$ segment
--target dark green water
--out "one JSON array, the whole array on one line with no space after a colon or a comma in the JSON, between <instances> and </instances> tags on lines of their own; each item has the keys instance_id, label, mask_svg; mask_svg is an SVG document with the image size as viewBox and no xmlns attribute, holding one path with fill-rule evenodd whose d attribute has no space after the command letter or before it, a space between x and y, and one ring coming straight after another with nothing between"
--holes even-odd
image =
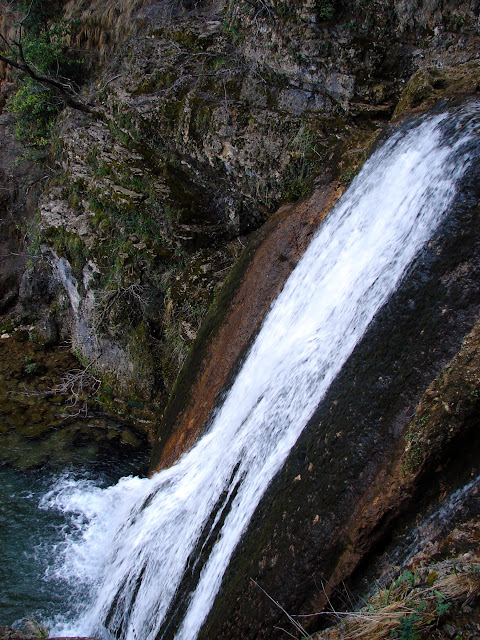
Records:
<instances>
[{"instance_id":1,"label":"dark green water","mask_svg":"<svg viewBox=\"0 0 480 640\"><path fill-rule=\"evenodd\" d=\"M58 598L56 594L47 593L41 574L41 568L36 557L36 549L45 536L55 537L55 526L59 524L50 513L37 509L40 497L46 490L51 479L48 474L37 472L21 472L6 468L0 468L0 547L2 551L0 567L0 582L2 586L0 600L0 619L2 623L11 624L17 619L29 615L34 615L37 610L54 610Z\"/></svg>"},{"instance_id":2,"label":"dark green water","mask_svg":"<svg viewBox=\"0 0 480 640\"><path fill-rule=\"evenodd\" d=\"M76 524L59 510L38 508L40 501L59 478L83 479L104 487L115 483L124 475L141 475L146 469L149 447L145 434L134 427L91 410L86 418L81 406L72 405L68 396L55 395L47 391L57 388L65 372L79 367L78 363L68 351L62 348L44 349L31 340L23 341L12 338L0 339L0 625L11 625L22 618L53 619L73 606L66 583L47 575L65 541L65 535L75 530Z\"/></svg>"},{"instance_id":3,"label":"dark green water","mask_svg":"<svg viewBox=\"0 0 480 640\"><path fill-rule=\"evenodd\" d=\"M58 511L38 508L41 499L61 476L92 481L98 486L107 486L114 483L123 475L136 474L145 469L146 455L128 455L128 461L118 455L95 463L85 460L85 464L78 463L61 472L46 468L34 470L19 470L7 465L0 466L0 624L12 625L24 618L51 619L67 611L70 607L68 587L60 581L47 579L48 571L65 538L65 530L76 528L75 524Z\"/></svg>"}]
</instances>

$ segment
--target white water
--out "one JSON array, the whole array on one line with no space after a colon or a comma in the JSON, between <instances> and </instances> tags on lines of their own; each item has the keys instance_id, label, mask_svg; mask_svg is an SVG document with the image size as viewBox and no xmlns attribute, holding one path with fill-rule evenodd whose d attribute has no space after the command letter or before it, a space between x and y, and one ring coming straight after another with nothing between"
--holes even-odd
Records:
<instances>
[{"instance_id":1,"label":"white water","mask_svg":"<svg viewBox=\"0 0 480 640\"><path fill-rule=\"evenodd\" d=\"M261 498L329 386L364 333L374 315L396 287L407 267L441 222L454 195L455 185L471 161L470 141L478 134L478 105L457 113L436 115L392 136L373 156L323 224L264 321L263 326L221 408L216 413L205 436L173 466L150 479L124 478L115 486L101 491L91 485L62 481L44 498L42 507L61 509L77 518L77 534L66 537L64 548L57 550L57 563L51 574L87 588L91 596L83 611L57 625L57 633L96 634L109 639L117 628L122 628L121 638L151 640L156 637L207 521L211 530L218 524L217 538L189 600L188 609L175 638L179 640L195 639L212 605L231 556Z\"/></svg>"}]
</instances>

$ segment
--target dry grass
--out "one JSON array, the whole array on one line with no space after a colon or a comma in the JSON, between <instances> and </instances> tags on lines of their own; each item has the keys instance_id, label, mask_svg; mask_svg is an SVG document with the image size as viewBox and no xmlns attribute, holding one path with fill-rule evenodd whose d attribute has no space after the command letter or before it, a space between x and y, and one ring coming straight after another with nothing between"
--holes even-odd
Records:
<instances>
[{"instance_id":1,"label":"dry grass","mask_svg":"<svg viewBox=\"0 0 480 640\"><path fill-rule=\"evenodd\" d=\"M49 629L37 619L32 617L28 617L30 618L25 619L23 625L23 630L26 634L35 638L42 639L47 639L49 636Z\"/></svg>"},{"instance_id":2,"label":"dry grass","mask_svg":"<svg viewBox=\"0 0 480 640\"><path fill-rule=\"evenodd\" d=\"M329 614L335 616L339 622L336 626L313 636L314 640L331 640L335 638L343 640L377 640L396 638L404 640L415 640L421 637L428 637L427 633L435 628L456 608L470 603L480 595L480 556L474 556L467 559L461 558L440 562L423 570L423 576L406 571L386 588L380 589L366 601L365 605L357 611L342 614L337 612Z\"/></svg>"}]
</instances>

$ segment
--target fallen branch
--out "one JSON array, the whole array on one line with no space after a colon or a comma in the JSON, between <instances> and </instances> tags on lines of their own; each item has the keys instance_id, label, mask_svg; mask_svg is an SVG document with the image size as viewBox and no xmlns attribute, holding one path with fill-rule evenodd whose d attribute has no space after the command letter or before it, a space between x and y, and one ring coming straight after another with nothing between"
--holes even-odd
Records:
<instances>
[{"instance_id":1,"label":"fallen branch","mask_svg":"<svg viewBox=\"0 0 480 640\"><path fill-rule=\"evenodd\" d=\"M84 368L73 369L65 373L58 385L44 391L23 391L22 395L29 397L39 397L37 396L50 397L59 395L67 397L67 404L77 409L74 413L70 413L65 416L65 419L78 417L82 415L85 418L88 414L88 402L89 398L97 394L101 385L101 379L97 378L92 372L97 360L93 360Z\"/></svg>"}]
</instances>

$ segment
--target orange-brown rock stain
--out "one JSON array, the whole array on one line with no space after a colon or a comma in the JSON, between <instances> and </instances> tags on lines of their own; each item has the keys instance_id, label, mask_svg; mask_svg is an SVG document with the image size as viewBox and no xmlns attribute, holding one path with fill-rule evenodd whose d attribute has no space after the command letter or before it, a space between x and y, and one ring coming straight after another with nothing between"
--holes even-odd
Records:
<instances>
[{"instance_id":1,"label":"orange-brown rock stain","mask_svg":"<svg viewBox=\"0 0 480 640\"><path fill-rule=\"evenodd\" d=\"M167 441L154 471L169 467L178 457L195 443L203 431L218 397L238 359L242 354L259 328L263 318L306 249L319 225L341 194L343 188L330 184L302 202L282 206L253 241L257 244L253 258L246 271L219 330L210 344L190 387L188 405L175 417L171 430L172 434Z\"/></svg>"}]
</instances>

